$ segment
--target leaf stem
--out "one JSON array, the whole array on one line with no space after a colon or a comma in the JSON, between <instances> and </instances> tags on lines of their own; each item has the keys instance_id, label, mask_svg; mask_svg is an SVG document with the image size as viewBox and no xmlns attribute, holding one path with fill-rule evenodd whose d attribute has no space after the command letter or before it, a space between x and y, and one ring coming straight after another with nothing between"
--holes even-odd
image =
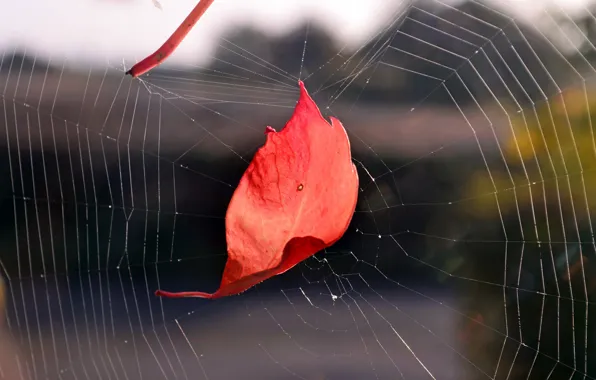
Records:
<instances>
[{"instance_id":1,"label":"leaf stem","mask_svg":"<svg viewBox=\"0 0 596 380\"><path fill-rule=\"evenodd\" d=\"M149 71L159 65L172 54L194 26L215 0L199 0L198 4L193 9L186 18L162 46L152 54L147 57L133 66L126 74L137 77Z\"/></svg>"}]
</instances>

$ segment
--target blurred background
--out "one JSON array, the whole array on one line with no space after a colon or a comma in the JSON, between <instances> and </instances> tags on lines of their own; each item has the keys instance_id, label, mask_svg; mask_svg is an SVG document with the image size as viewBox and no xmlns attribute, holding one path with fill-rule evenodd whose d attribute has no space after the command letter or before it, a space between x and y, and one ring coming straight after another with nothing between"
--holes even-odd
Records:
<instances>
[{"instance_id":1,"label":"blurred background","mask_svg":"<svg viewBox=\"0 0 596 380\"><path fill-rule=\"evenodd\" d=\"M596 102L596 7L590 1L459 1L437 0L311 1L217 0L167 63L136 79L123 75L133 64L158 48L196 3L189 0L31 0L2 4L0 23L0 379L596 379L596 242L592 217L596 210L596 142L592 116ZM155 298L155 289L215 291L226 260L224 215L235 186L264 138L265 125L281 129L293 112L301 78L325 116L337 116L347 129L360 179L359 203L349 230L336 245L239 296L216 300Z\"/></svg>"}]
</instances>

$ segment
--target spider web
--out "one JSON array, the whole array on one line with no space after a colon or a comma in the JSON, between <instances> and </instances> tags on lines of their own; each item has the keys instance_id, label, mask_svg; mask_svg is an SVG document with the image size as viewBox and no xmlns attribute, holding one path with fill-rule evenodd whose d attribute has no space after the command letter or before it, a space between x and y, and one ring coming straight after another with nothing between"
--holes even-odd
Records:
<instances>
[{"instance_id":1,"label":"spider web","mask_svg":"<svg viewBox=\"0 0 596 380\"><path fill-rule=\"evenodd\" d=\"M137 80L123 75L123 64L110 62L104 67L72 68L64 57L42 58L30 53L4 52L1 58L2 201L1 260L6 316L0 334L0 379L224 379L237 378L314 379L591 379L596 377L594 283L596 246L591 216L596 208L596 150L591 117L594 95L592 59L596 50L578 17L545 9L540 19L524 23L502 12L502 7L473 2L460 6L436 1L400 6L387 25L357 49L317 55L313 24L299 32L298 44L279 54L290 57L288 67L274 64L255 34L239 41L222 37L211 67L161 68ZM324 114L338 117L347 128L361 181L358 208L346 236L334 246L241 295L214 301L198 299L171 300L152 296L155 289L211 291L217 287L225 261L224 214L235 185L263 140L264 126L282 127L298 99L297 79L302 78ZM586 8L580 16L595 19Z\"/></svg>"}]
</instances>

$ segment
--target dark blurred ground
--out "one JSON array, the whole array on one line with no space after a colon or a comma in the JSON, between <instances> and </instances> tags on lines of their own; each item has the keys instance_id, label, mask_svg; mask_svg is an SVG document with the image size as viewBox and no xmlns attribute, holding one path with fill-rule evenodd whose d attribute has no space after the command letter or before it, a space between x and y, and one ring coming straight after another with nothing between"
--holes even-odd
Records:
<instances>
[{"instance_id":1,"label":"dark blurred ground","mask_svg":"<svg viewBox=\"0 0 596 380\"><path fill-rule=\"evenodd\" d=\"M33 375L32 363L36 364L37 378L52 378L73 379L128 378L157 379L161 378L220 379L251 378L260 379L366 379L373 378L388 379L399 378L401 372L406 379L429 378L417 360L421 361L437 378L462 379L465 362L440 341L453 345L457 340L454 335L455 319L438 304L419 299L406 292L384 292L385 301L365 291L362 299L352 292L333 302L329 296L318 296L314 288L304 288L317 307L310 306L299 290L286 290L287 298L280 292L252 294L218 302L193 301L164 301L167 322L163 324L161 312L150 314L142 307L142 325L136 317L136 305L130 287L124 287L129 309L124 309L122 291L116 280L112 287L103 286L104 298L111 291L112 303L100 312L95 291L96 321L90 311L91 293L87 294L88 321L83 318L80 294L75 294L77 318L71 318L68 304L69 294L63 289L62 298L67 328L62 327L57 305L53 313L54 323L50 324L45 313L41 323L43 334L37 335L35 313L30 314L32 340L35 347L33 363L27 354L21 356L20 369ZM0 364L4 373L20 370L3 339L5 353ZM143 284L137 284L136 295L143 306L147 303ZM447 294L431 294L439 301L454 302ZM416 357L404 347L398 335L410 346ZM47 376L42 366L42 348L47 364ZM415 318L424 328L412 322L405 313ZM62 365L56 372L55 354ZM57 294L50 290L53 303ZM72 360L69 365L67 343ZM30 337L24 334L24 346ZM101 321L105 310L107 322ZM151 324L150 317L155 318L155 327ZM56 336L50 334L52 326Z\"/></svg>"}]
</instances>

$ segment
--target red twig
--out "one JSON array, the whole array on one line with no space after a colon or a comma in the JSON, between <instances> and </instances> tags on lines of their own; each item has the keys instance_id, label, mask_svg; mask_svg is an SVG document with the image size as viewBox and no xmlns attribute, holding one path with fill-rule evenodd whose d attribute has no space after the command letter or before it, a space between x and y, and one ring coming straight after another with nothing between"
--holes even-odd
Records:
<instances>
[{"instance_id":1,"label":"red twig","mask_svg":"<svg viewBox=\"0 0 596 380\"><path fill-rule=\"evenodd\" d=\"M159 290L155 291L155 295L159 297L174 298L185 298L194 297L210 299L215 297L211 294L203 292L192 291L186 292L170 292Z\"/></svg>"},{"instance_id":2,"label":"red twig","mask_svg":"<svg viewBox=\"0 0 596 380\"><path fill-rule=\"evenodd\" d=\"M174 52L174 51L214 1L215 0L199 0L199 2L177 29L159 49L152 54L136 64L128 71L125 73L135 77L139 76L149 71L160 64Z\"/></svg>"}]
</instances>

